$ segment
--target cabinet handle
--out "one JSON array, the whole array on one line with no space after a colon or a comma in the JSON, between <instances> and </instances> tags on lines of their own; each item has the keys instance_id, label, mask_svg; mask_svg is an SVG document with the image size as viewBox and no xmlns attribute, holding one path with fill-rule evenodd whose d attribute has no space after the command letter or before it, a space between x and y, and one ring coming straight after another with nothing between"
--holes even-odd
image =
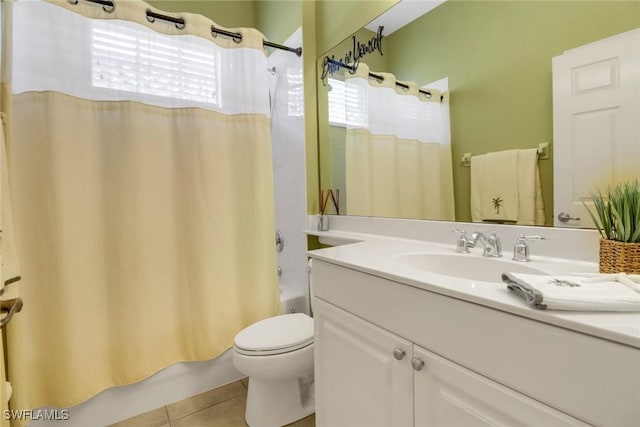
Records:
<instances>
[{"instance_id":1,"label":"cabinet handle","mask_svg":"<svg viewBox=\"0 0 640 427\"><path fill-rule=\"evenodd\" d=\"M405 357L406 353L405 351L399 348L394 348L393 352L393 356L398 360L402 360Z\"/></svg>"},{"instance_id":2,"label":"cabinet handle","mask_svg":"<svg viewBox=\"0 0 640 427\"><path fill-rule=\"evenodd\" d=\"M424 361L418 358L413 358L411 362L411 364L414 370L419 371L424 367L425 363Z\"/></svg>"}]
</instances>

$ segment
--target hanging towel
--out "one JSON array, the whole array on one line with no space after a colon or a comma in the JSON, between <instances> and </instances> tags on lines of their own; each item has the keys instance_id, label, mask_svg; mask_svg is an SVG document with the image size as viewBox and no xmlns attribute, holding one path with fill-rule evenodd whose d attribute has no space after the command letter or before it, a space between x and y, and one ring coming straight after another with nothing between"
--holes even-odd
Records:
<instances>
[{"instance_id":1,"label":"hanging towel","mask_svg":"<svg viewBox=\"0 0 640 427\"><path fill-rule=\"evenodd\" d=\"M2 281L0 284L0 294L4 293L4 287L19 280L20 280L20 268L15 241L13 217L13 210L11 200L8 171L8 167L5 142L4 137L4 128L0 129L0 166L1 172L0 176L1 186L1 225L2 233L1 245L2 275Z\"/></svg>"},{"instance_id":2,"label":"hanging towel","mask_svg":"<svg viewBox=\"0 0 640 427\"><path fill-rule=\"evenodd\" d=\"M475 210L474 221L517 222L519 205L518 200L518 156L519 150L506 150L472 157L471 161L472 193L472 206L475 201L475 205L472 209L472 214Z\"/></svg>"},{"instance_id":3,"label":"hanging towel","mask_svg":"<svg viewBox=\"0 0 640 427\"><path fill-rule=\"evenodd\" d=\"M524 150L518 150L517 170L518 178L518 214L517 223L524 225L544 225L545 219L539 170L537 149L526 149Z\"/></svg>"},{"instance_id":4,"label":"hanging towel","mask_svg":"<svg viewBox=\"0 0 640 427\"><path fill-rule=\"evenodd\" d=\"M482 186L484 170L484 155L480 155L476 156L472 156L470 163L470 203L472 222L482 222L482 211L481 207L482 197Z\"/></svg>"},{"instance_id":5,"label":"hanging towel","mask_svg":"<svg viewBox=\"0 0 640 427\"><path fill-rule=\"evenodd\" d=\"M640 311L640 293L623 284L613 280L594 283L587 278L578 276L556 276L513 273L503 273L502 279L507 285L508 289L525 300L529 304L538 308L556 310L589 311Z\"/></svg>"},{"instance_id":6,"label":"hanging towel","mask_svg":"<svg viewBox=\"0 0 640 427\"><path fill-rule=\"evenodd\" d=\"M471 157L471 186L470 197L472 222L491 222L514 223L525 225L544 225L545 221L544 207L538 163L537 149L527 149L523 150L508 150Z\"/></svg>"}]
</instances>

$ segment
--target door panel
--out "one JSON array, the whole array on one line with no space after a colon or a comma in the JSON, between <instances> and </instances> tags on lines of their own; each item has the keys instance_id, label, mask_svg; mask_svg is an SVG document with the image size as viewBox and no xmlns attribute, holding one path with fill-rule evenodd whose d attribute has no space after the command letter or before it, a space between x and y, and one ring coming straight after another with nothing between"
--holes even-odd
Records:
<instances>
[{"instance_id":1,"label":"door panel","mask_svg":"<svg viewBox=\"0 0 640 427\"><path fill-rule=\"evenodd\" d=\"M411 343L314 297L316 404L316 422L318 426L333 427L338 426L361 427L408 427L413 425L412 369L410 364L411 356ZM399 360L394 357L394 348L402 351L406 354Z\"/></svg>"},{"instance_id":2,"label":"door panel","mask_svg":"<svg viewBox=\"0 0 640 427\"><path fill-rule=\"evenodd\" d=\"M414 373L415 415L415 427L449 426L511 426L587 426L580 421L465 368L420 347L414 345L414 356L426 362L423 369Z\"/></svg>"},{"instance_id":3,"label":"door panel","mask_svg":"<svg viewBox=\"0 0 640 427\"><path fill-rule=\"evenodd\" d=\"M554 155L554 217L556 226L589 227L594 226L582 202L592 205L590 194L609 185L640 177L640 84L640 29L628 32L568 51L553 59ZM560 222L557 217L560 212L569 213L571 217L580 217L579 221Z\"/></svg>"}]
</instances>

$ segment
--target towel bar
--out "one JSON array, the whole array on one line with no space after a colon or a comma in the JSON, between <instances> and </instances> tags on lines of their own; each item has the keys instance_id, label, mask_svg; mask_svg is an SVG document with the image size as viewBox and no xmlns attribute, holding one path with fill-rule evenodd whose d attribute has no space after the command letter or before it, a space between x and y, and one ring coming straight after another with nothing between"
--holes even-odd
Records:
<instances>
[{"instance_id":1,"label":"towel bar","mask_svg":"<svg viewBox=\"0 0 640 427\"><path fill-rule=\"evenodd\" d=\"M550 154L549 149L550 145L547 141L542 143L538 144L537 151L539 160L550 159ZM470 153L464 153L461 159L462 165L466 167L470 167L472 154Z\"/></svg>"},{"instance_id":2,"label":"towel bar","mask_svg":"<svg viewBox=\"0 0 640 427\"><path fill-rule=\"evenodd\" d=\"M0 302L0 311L3 313L7 313L6 316L0 319L0 328L4 328L9 322L12 318L15 313L20 312L23 306L23 302L21 298L16 298L9 300L4 300Z\"/></svg>"}]
</instances>

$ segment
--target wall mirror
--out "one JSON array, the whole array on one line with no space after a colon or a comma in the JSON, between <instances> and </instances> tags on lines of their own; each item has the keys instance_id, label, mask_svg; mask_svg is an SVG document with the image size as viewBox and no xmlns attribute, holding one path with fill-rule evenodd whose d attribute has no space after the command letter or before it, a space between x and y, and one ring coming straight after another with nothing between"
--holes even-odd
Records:
<instances>
[{"instance_id":1,"label":"wall mirror","mask_svg":"<svg viewBox=\"0 0 640 427\"><path fill-rule=\"evenodd\" d=\"M466 152L475 155L506 150L536 148L542 143L549 143L550 158L537 160L545 212L542 224L554 225L554 168L552 59L571 49L640 27L640 8L636 2L610 1L544 2L450 1L409 3L431 3L434 8L427 13L411 11L396 23L385 14L317 58L318 76L322 74L324 57L333 56L337 61L353 48L353 37L362 42L374 38L379 25L383 25L382 55L376 51L362 57L356 75L342 69L331 76L332 80L318 81L318 122L321 189L339 189L340 214L431 219L452 219L471 222L470 169L461 159ZM329 100L333 92L365 90L367 80L370 86L386 86L406 99L421 88L443 95L443 102L414 101L410 102L382 101L385 108L372 107L370 98L364 111L356 109L351 115L364 117L382 133L390 133L389 127L399 127L408 140L421 140L407 133L417 125L400 122L407 113L407 104L416 105L450 127L450 131L422 142L432 143L424 152L441 153L438 167L433 163L427 167L414 160L426 155L405 141L401 151L373 154L360 146L360 153L348 144L360 137L358 124L349 125L329 115ZM347 181L352 180L346 165L369 168L369 175L360 173L359 179L376 186L376 192L390 195L380 203L390 208L368 211L358 208L368 194L350 194ZM403 209L417 194L427 195L416 203L430 206L427 213L416 208ZM375 159L392 156L399 168L388 169ZM389 78L382 84L367 76L369 71ZM421 190L421 184L441 180L436 189ZM414 192L399 193L398 186L413 188ZM400 7L405 1L392 6L391 11ZM408 88L393 85L396 80ZM413 158L413 163L399 159ZM450 175L450 183L443 181Z\"/></svg>"}]
</instances>

